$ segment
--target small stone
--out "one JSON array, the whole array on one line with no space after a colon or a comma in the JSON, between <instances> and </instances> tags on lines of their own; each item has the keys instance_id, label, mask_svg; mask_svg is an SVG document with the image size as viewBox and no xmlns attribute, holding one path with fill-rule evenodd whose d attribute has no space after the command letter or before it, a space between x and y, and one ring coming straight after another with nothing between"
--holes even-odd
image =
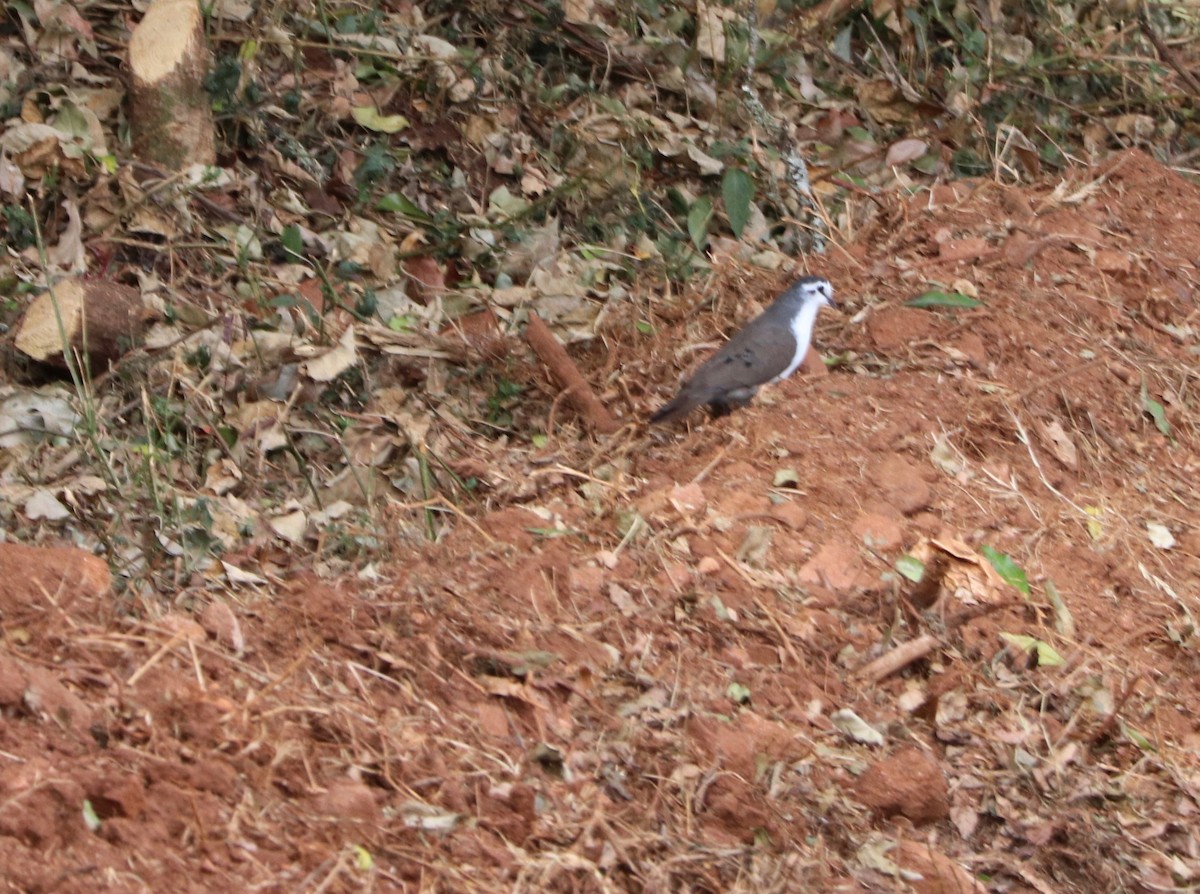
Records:
<instances>
[{"instance_id":1,"label":"small stone","mask_svg":"<svg viewBox=\"0 0 1200 894\"><path fill-rule=\"evenodd\" d=\"M157 623L159 629L181 642L201 643L205 641L207 633L204 627L190 616L175 612L170 612L160 617Z\"/></svg>"},{"instance_id":2,"label":"small stone","mask_svg":"<svg viewBox=\"0 0 1200 894\"><path fill-rule=\"evenodd\" d=\"M918 532L931 537L935 536L941 532L943 525L940 517L934 513L930 512L920 512L913 516L911 521L913 526Z\"/></svg>"},{"instance_id":3,"label":"small stone","mask_svg":"<svg viewBox=\"0 0 1200 894\"><path fill-rule=\"evenodd\" d=\"M674 586L678 588L684 587L689 581L691 576L691 572L687 565L681 562L667 562L664 566L664 573L668 581Z\"/></svg>"},{"instance_id":4,"label":"small stone","mask_svg":"<svg viewBox=\"0 0 1200 894\"><path fill-rule=\"evenodd\" d=\"M1031 261L1044 244L1042 240L1033 240L1023 233L1018 231L1013 233L1003 244L1002 253L1004 261L1011 266L1019 268L1023 267Z\"/></svg>"},{"instance_id":5,"label":"small stone","mask_svg":"<svg viewBox=\"0 0 1200 894\"><path fill-rule=\"evenodd\" d=\"M111 778L106 774L98 778L88 788L88 794L94 805L106 816L117 816L132 819L139 819L145 811L146 799L145 787L137 775L130 773Z\"/></svg>"},{"instance_id":6,"label":"small stone","mask_svg":"<svg viewBox=\"0 0 1200 894\"><path fill-rule=\"evenodd\" d=\"M504 706L498 700L480 703L477 708L477 718L480 729L487 735L493 738L502 740L506 739L511 735L511 731Z\"/></svg>"},{"instance_id":7,"label":"small stone","mask_svg":"<svg viewBox=\"0 0 1200 894\"><path fill-rule=\"evenodd\" d=\"M901 839L898 847L889 854L898 868L902 871L914 894L986 894L988 889L956 862L930 845L927 841Z\"/></svg>"}]
</instances>

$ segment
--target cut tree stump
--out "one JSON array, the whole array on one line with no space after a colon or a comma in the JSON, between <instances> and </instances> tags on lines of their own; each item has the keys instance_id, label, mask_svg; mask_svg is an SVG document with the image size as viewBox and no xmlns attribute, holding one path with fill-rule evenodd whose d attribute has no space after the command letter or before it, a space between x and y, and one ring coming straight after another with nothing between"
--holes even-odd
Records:
<instances>
[{"instance_id":1,"label":"cut tree stump","mask_svg":"<svg viewBox=\"0 0 1200 894\"><path fill-rule=\"evenodd\" d=\"M134 155L174 173L195 164L213 165L216 159L213 117L210 98L202 85L210 62L198 0L154 0L140 23L134 28L129 46L129 63L132 74L129 113Z\"/></svg>"},{"instance_id":2,"label":"cut tree stump","mask_svg":"<svg viewBox=\"0 0 1200 894\"><path fill-rule=\"evenodd\" d=\"M59 283L33 300L18 325L14 342L18 350L35 360L63 367L67 365L63 351L65 342L74 357L86 359L93 374L104 372L110 363L139 344L146 325L155 315L143 303L137 290L119 284L100 280L69 279Z\"/></svg>"}]
</instances>

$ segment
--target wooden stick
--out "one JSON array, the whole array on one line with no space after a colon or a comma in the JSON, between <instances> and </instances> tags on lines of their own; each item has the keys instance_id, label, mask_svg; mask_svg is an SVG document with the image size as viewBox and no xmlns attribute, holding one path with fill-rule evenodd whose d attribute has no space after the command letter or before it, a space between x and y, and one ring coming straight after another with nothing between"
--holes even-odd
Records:
<instances>
[{"instance_id":1,"label":"wooden stick","mask_svg":"<svg viewBox=\"0 0 1200 894\"><path fill-rule=\"evenodd\" d=\"M899 646L864 666L858 671L858 675L866 678L872 682L878 682L935 650L940 644L936 637L926 634Z\"/></svg>"},{"instance_id":2,"label":"wooden stick","mask_svg":"<svg viewBox=\"0 0 1200 894\"><path fill-rule=\"evenodd\" d=\"M613 433L622 426L607 410L582 375L561 344L536 313L531 312L526 333L526 339L540 359L549 369L553 378L562 389L567 400L572 404L588 426L599 433Z\"/></svg>"}]
</instances>

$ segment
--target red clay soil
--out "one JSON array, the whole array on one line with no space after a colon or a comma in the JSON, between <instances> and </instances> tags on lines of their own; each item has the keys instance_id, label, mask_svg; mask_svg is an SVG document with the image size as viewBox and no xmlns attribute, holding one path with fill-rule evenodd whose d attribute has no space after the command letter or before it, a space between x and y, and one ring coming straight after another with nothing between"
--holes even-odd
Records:
<instances>
[{"instance_id":1,"label":"red clay soil","mask_svg":"<svg viewBox=\"0 0 1200 894\"><path fill-rule=\"evenodd\" d=\"M1196 509L1200 189L1136 151L1037 189L965 182L895 201L854 244L834 247L810 267L834 281L840 308L821 317L816 343L833 365L829 376L795 377L732 416L659 431L635 425L594 442L561 425L537 463L496 453L491 493L438 544L398 543L383 581L321 580L312 572L235 597L187 590L155 616L112 597L100 572L77 557L5 552L0 595L0 862L7 891L853 892L866 891L1142 892L1192 889L1200 876L1200 638L1200 516ZM717 279L712 302L645 339L615 313L610 347L622 360L608 380L598 350L579 363L605 401L629 419L657 405L695 355L685 350L741 323L779 282L728 268ZM977 295L976 309L912 308L904 303L933 286ZM992 564L985 549L1006 555L1029 579L1028 597ZM906 553L924 558L926 579L917 585L894 569Z\"/></svg>"}]
</instances>

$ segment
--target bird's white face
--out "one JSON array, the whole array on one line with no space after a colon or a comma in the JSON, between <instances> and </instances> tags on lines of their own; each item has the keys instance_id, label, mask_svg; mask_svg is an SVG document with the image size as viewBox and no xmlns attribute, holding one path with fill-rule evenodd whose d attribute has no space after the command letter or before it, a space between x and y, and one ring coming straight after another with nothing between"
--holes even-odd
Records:
<instances>
[{"instance_id":1,"label":"bird's white face","mask_svg":"<svg viewBox=\"0 0 1200 894\"><path fill-rule=\"evenodd\" d=\"M832 296L833 292L831 283L827 279L820 277L808 277L800 284L805 303L812 300L816 300L826 306L832 305Z\"/></svg>"}]
</instances>

